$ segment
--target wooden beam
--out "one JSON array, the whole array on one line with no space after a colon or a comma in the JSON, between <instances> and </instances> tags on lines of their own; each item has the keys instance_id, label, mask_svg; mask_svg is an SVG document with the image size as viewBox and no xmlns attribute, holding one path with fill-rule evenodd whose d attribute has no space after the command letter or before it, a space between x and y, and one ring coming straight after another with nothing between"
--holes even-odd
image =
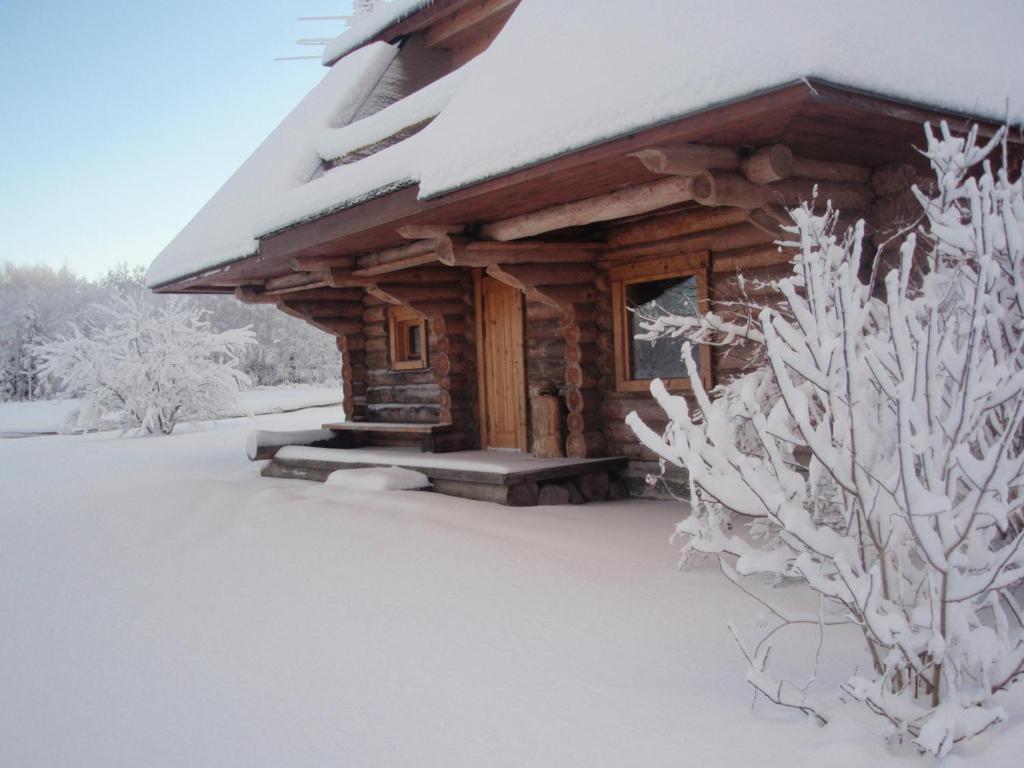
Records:
<instances>
[{"instance_id":1,"label":"wooden beam","mask_svg":"<svg viewBox=\"0 0 1024 768\"><path fill-rule=\"evenodd\" d=\"M702 177L674 176L646 184L630 187L594 197L554 206L507 219L484 224L480 229L480 234L486 238L498 241L516 240L559 229L640 214L693 199L694 180Z\"/></svg>"},{"instance_id":2,"label":"wooden beam","mask_svg":"<svg viewBox=\"0 0 1024 768\"><path fill-rule=\"evenodd\" d=\"M694 186L694 199L703 206L732 206L750 210L775 204L794 205L809 199L815 186L818 190L818 200L832 199L834 207L845 210L864 210L870 203L874 195L867 185L861 184L830 182L815 183L807 179L788 179L771 185L755 184L740 175L726 172L705 173Z\"/></svg>"},{"instance_id":3,"label":"wooden beam","mask_svg":"<svg viewBox=\"0 0 1024 768\"><path fill-rule=\"evenodd\" d=\"M672 175L695 175L707 170L715 169L736 170L740 164L740 157L737 151L731 148L692 144L672 144L663 146L647 148L630 154L639 159L646 168L653 173Z\"/></svg>"},{"instance_id":4,"label":"wooden beam","mask_svg":"<svg viewBox=\"0 0 1024 768\"><path fill-rule=\"evenodd\" d=\"M613 266L627 260L670 253L692 253L706 251L719 251L771 243L774 237L748 222L722 228L649 242L637 243L609 251L600 258L599 264L605 266Z\"/></svg>"},{"instance_id":5,"label":"wooden beam","mask_svg":"<svg viewBox=\"0 0 1024 768\"><path fill-rule=\"evenodd\" d=\"M406 257L402 259L381 263L374 266L357 270L350 274L354 277L371 277L400 271L434 263L439 260L436 252L432 250L426 253Z\"/></svg>"},{"instance_id":6,"label":"wooden beam","mask_svg":"<svg viewBox=\"0 0 1024 768\"><path fill-rule=\"evenodd\" d=\"M654 216L612 228L607 233L608 244L612 248L680 236L702 231L712 230L746 221L748 213L742 209L729 207L711 208L698 207L693 209Z\"/></svg>"},{"instance_id":7,"label":"wooden beam","mask_svg":"<svg viewBox=\"0 0 1024 768\"><path fill-rule=\"evenodd\" d=\"M792 175L797 177L828 181L867 183L871 177L872 171L865 167L834 162L830 162L796 157L793 162Z\"/></svg>"},{"instance_id":8,"label":"wooden beam","mask_svg":"<svg viewBox=\"0 0 1024 768\"><path fill-rule=\"evenodd\" d=\"M749 181L760 184L766 184L781 180L791 175L794 161L793 153L786 145L776 144L770 146L759 148L742 160L740 164L740 171Z\"/></svg>"},{"instance_id":9,"label":"wooden beam","mask_svg":"<svg viewBox=\"0 0 1024 768\"><path fill-rule=\"evenodd\" d=\"M315 257L300 257L290 257L289 262L292 269L296 271L304 271L308 272L329 269L342 269L351 267L355 265L355 257L351 256Z\"/></svg>"},{"instance_id":10,"label":"wooden beam","mask_svg":"<svg viewBox=\"0 0 1024 768\"><path fill-rule=\"evenodd\" d=\"M329 286L329 271L320 271L318 272L301 272L269 279L265 282L264 293L278 295L316 288Z\"/></svg>"},{"instance_id":11,"label":"wooden beam","mask_svg":"<svg viewBox=\"0 0 1024 768\"><path fill-rule=\"evenodd\" d=\"M364 269L405 259L405 258L434 252L435 246L433 240L421 240L416 242L362 255L356 261L354 265L359 269Z\"/></svg>"},{"instance_id":12,"label":"wooden beam","mask_svg":"<svg viewBox=\"0 0 1024 768\"><path fill-rule=\"evenodd\" d=\"M439 21L428 30L425 39L425 45L430 48L441 47L451 39L479 24L497 13L518 3L520 0L478 0L472 4L457 10L449 16Z\"/></svg>"},{"instance_id":13,"label":"wooden beam","mask_svg":"<svg viewBox=\"0 0 1024 768\"><path fill-rule=\"evenodd\" d=\"M740 171L751 182L764 184L780 180L792 174L793 154L787 146L779 144L763 147L744 157L737 150L727 147L692 144L676 144L649 148L633 153L649 171L660 174L689 176L710 170Z\"/></svg>"},{"instance_id":14,"label":"wooden beam","mask_svg":"<svg viewBox=\"0 0 1024 768\"><path fill-rule=\"evenodd\" d=\"M455 266L462 267L477 267L484 268L494 264L584 264L593 263L597 256L598 251L540 251L518 250L477 250L470 247L457 257Z\"/></svg>"},{"instance_id":15,"label":"wooden beam","mask_svg":"<svg viewBox=\"0 0 1024 768\"><path fill-rule=\"evenodd\" d=\"M235 297L240 301L246 304L274 304L278 302L277 296L265 296L262 291L262 286L240 286L235 288Z\"/></svg>"},{"instance_id":16,"label":"wooden beam","mask_svg":"<svg viewBox=\"0 0 1024 768\"><path fill-rule=\"evenodd\" d=\"M415 240L435 240L442 237L463 232L466 225L458 224L416 224L400 226L396 230L399 235L406 239Z\"/></svg>"},{"instance_id":17,"label":"wooden beam","mask_svg":"<svg viewBox=\"0 0 1024 768\"><path fill-rule=\"evenodd\" d=\"M711 270L715 273L740 272L746 269L754 269L788 263L792 257L792 253L773 244L739 248L717 252L713 254L711 262Z\"/></svg>"}]
</instances>

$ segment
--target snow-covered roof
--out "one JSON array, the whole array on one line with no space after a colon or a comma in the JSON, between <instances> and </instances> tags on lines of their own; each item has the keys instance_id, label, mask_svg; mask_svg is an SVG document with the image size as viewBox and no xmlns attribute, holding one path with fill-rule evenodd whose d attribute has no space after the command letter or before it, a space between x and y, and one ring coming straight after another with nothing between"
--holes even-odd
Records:
<instances>
[{"instance_id":1,"label":"snow-covered roof","mask_svg":"<svg viewBox=\"0 0 1024 768\"><path fill-rule=\"evenodd\" d=\"M147 283L159 285L254 253L258 236L416 182L421 197L431 197L604 140L810 78L894 98L997 120L1019 116L1024 98L1024 68L1010 65L1024 22L1024 4L1018 0L989 0L972 6L959 0L860 0L856 3L828 0L809 6L801 0L693 2L689 0L650 0L638 4L611 0L523 0L491 46L466 68L369 117L348 125L395 55L397 48L380 42L357 48L397 21L429 4L424 0L399 0L385 5L329 46L329 50L357 49L343 57L152 264ZM413 136L361 159L324 170L324 163L388 137L400 128L431 119L437 117Z\"/></svg>"},{"instance_id":2,"label":"snow-covered roof","mask_svg":"<svg viewBox=\"0 0 1024 768\"><path fill-rule=\"evenodd\" d=\"M371 13L354 18L347 29L326 46L322 58L323 63L329 66L347 54L370 41L392 26L432 4L434 0L389 0L389 2L378 4Z\"/></svg>"},{"instance_id":3,"label":"snow-covered roof","mask_svg":"<svg viewBox=\"0 0 1024 768\"><path fill-rule=\"evenodd\" d=\"M147 285L154 286L254 254L257 247L257 237L265 231L263 223L281 211L282 199L289 191L307 187L322 163L313 145L321 135L350 121L396 55L398 49L385 43L376 43L352 54L330 69L318 84L251 155L154 261L147 274Z\"/></svg>"}]
</instances>

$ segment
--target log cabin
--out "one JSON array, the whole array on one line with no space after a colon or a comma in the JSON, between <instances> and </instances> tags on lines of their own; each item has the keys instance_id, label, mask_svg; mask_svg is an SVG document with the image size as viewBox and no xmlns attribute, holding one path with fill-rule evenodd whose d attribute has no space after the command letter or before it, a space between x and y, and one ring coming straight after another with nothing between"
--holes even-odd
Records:
<instances>
[{"instance_id":1,"label":"log cabin","mask_svg":"<svg viewBox=\"0 0 1024 768\"><path fill-rule=\"evenodd\" d=\"M664 418L646 392L656 376L683 394L690 387L676 341L636 341L636 310L733 313L743 286L760 286L787 272L792 255L776 245L787 208L808 199L830 200L846 221L865 219L873 259L885 259L888 240L919 217L910 186L926 182L929 170L917 150L926 120L993 132L1005 117L1006 96L1021 92L1021 74L1005 74L998 41L1018 28L948 2L929 5L941 24L985 45L956 60L912 29L915 5L870 1L857 5L750 4L626 3L597 0L397 0L379 7L325 47L323 79L155 260L147 278L152 290L169 293L233 293L243 302L268 303L334 336L341 356L344 418L311 433L256 440L249 457L272 460L265 474L322 479L335 467L398 463L424 469L438 491L513 504L551 503L675 491L673 476L644 482L659 466L622 421L634 409L655 426ZM706 385L725 382L755 362L741 345L700 348L700 371Z\"/></svg>"}]
</instances>

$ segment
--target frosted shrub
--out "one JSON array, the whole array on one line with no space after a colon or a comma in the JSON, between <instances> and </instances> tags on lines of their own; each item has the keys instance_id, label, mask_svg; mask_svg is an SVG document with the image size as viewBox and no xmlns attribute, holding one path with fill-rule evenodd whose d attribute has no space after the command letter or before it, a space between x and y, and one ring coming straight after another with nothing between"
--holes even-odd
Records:
<instances>
[{"instance_id":1,"label":"frosted shrub","mask_svg":"<svg viewBox=\"0 0 1024 768\"><path fill-rule=\"evenodd\" d=\"M137 296L125 295L114 299L109 306L98 308L104 324L95 323L84 332L76 326L71 334L41 346L42 371L63 382L66 394L82 396L83 403L73 426L86 429L105 427L145 430L150 433L170 434L179 420L192 421L217 417L233 404L240 388L249 384L249 378L237 368L238 354L256 339L248 328L213 333L206 318L209 313L178 297L158 306Z\"/></svg>"},{"instance_id":2,"label":"frosted shrub","mask_svg":"<svg viewBox=\"0 0 1024 768\"><path fill-rule=\"evenodd\" d=\"M776 703L803 709L825 723L828 707L773 674L768 663L773 638L783 628L801 628L818 633L822 625L851 624L863 634L867 656L841 687L846 698L858 701L885 719L892 735L942 757L956 744L1007 718L996 696L1024 672L1024 204L1020 177L1011 182L1005 164L1005 146L997 139L978 147L975 131L964 140L927 128L927 154L937 178L933 198L915 189L927 224L902 243L899 266L885 276L883 299L858 280L863 225L839 237L834 215L815 216L807 206L792 211L794 226L785 229L799 251L792 274L776 284L784 301L732 326L714 315L647 323L647 334L687 336L691 341L725 341L739 334L761 346L767 362L731 384L712 402L690 362L696 409L655 382L651 390L671 420L663 436L651 431L632 413L628 423L667 462L688 469L693 513L678 528L686 553L715 557L725 575L745 591L756 593L775 621L763 638L742 648L750 663L750 684ZM809 586L823 601L819 615L793 615L757 591L766 580L797 579ZM1003 148L1003 163L994 170L988 158Z\"/></svg>"}]
</instances>

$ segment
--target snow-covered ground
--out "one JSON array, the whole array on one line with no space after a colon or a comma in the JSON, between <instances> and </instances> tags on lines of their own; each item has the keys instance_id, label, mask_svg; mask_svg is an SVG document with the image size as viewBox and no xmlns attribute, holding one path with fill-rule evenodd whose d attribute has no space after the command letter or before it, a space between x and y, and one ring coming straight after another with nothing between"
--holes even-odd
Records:
<instances>
[{"instance_id":1,"label":"snow-covered ground","mask_svg":"<svg viewBox=\"0 0 1024 768\"><path fill-rule=\"evenodd\" d=\"M327 386L290 385L254 389L240 393L234 412L225 416L243 416L292 411L306 408L338 404L341 400L341 385ZM70 418L79 407L80 401L75 399L26 402L0 402L0 437L56 433L62 431Z\"/></svg>"},{"instance_id":2,"label":"snow-covered ground","mask_svg":"<svg viewBox=\"0 0 1024 768\"><path fill-rule=\"evenodd\" d=\"M935 766L907 752L889 752L874 735L882 726L854 709L825 729L761 702L753 709L742 662L724 624L732 616L750 630L751 605L708 566L679 573L669 535L684 510L678 503L648 502L514 509L415 492L368 492L260 477L243 452L247 431L311 428L338 416L339 407L181 427L172 437L46 436L0 442L0 766L587 766ZM1024 748L1024 696L1018 689L1004 700L1013 721L945 761L947 766L1011 766ZM828 643L823 677L833 676L857 648L853 637L836 637ZM778 653L815 647L813 637L783 642ZM794 603L805 594L791 587Z\"/></svg>"}]
</instances>

